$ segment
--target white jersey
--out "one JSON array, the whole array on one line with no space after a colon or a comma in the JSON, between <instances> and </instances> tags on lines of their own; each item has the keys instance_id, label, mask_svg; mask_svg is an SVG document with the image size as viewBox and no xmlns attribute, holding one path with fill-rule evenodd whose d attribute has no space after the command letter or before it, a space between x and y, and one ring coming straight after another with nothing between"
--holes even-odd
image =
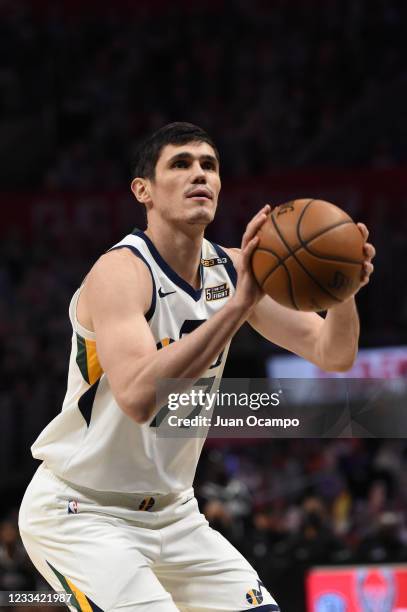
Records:
<instances>
[{"instance_id":1,"label":"white jersey","mask_svg":"<svg viewBox=\"0 0 407 612\"><path fill-rule=\"evenodd\" d=\"M156 419L141 425L129 418L119 407L111 391L108 380L98 361L95 333L84 328L75 317L80 288L73 296L70 306L70 317L73 328L72 347L69 367L67 391L61 411L43 431L32 446L33 457L45 461L48 468L61 478L76 485L99 491L134 493L146 492L160 494L182 491L191 487L205 437L158 437ZM174 272L162 258L151 241L144 233L137 230L112 248L128 248L149 267L153 283L151 306L145 315L159 349L191 332L221 309L235 291L236 273L230 258L221 248L204 239L200 269L201 275L201 288L196 290ZM201 377L219 380L222 374L229 345Z\"/></svg>"}]
</instances>

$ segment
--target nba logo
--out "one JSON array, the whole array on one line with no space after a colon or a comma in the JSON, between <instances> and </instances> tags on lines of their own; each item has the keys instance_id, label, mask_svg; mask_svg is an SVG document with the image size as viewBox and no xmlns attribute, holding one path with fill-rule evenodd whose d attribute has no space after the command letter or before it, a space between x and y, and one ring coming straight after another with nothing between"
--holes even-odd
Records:
<instances>
[{"instance_id":1,"label":"nba logo","mask_svg":"<svg viewBox=\"0 0 407 612\"><path fill-rule=\"evenodd\" d=\"M77 514L78 512L78 504L76 500L72 500L68 502L68 514L70 513Z\"/></svg>"}]
</instances>

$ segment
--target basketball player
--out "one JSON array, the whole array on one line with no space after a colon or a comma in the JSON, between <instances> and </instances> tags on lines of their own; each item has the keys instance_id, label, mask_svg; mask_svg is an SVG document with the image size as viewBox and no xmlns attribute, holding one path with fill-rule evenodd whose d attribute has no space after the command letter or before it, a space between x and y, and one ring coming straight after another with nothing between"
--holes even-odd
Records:
<instances>
[{"instance_id":1,"label":"basketball player","mask_svg":"<svg viewBox=\"0 0 407 612\"><path fill-rule=\"evenodd\" d=\"M230 341L245 320L271 341L330 371L350 369L357 353L359 326L354 298L331 309L324 320L315 313L295 312L282 307L263 294L251 273L250 258L258 242L257 234L271 208L267 205L252 218L243 235L241 249L224 249L204 239L205 228L214 218L220 189L219 154L211 138L201 129L188 123L174 123L159 130L142 145L131 188L137 200L146 207L148 229L128 235L98 260L71 301L70 312L73 334L67 391L62 411L44 430L32 447L33 456L43 461L27 490L20 510L20 528L23 541L35 566L54 589L71 594L71 609L140 612L237 612L243 610L279 611L279 607L249 563L217 532L211 529L198 509L192 486L203 438L161 438L156 435L159 406L155 405L156 382L162 379L221 377ZM366 262L360 285L366 284L372 271L373 246L365 244ZM224 298L207 301L205 288L222 286ZM358 226L367 240L366 227Z\"/></svg>"}]
</instances>

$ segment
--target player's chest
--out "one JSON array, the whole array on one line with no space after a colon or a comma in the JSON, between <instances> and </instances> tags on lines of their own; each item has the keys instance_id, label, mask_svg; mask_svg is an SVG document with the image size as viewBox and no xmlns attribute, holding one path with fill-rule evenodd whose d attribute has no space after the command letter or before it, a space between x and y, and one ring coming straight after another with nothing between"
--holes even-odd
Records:
<instances>
[{"instance_id":1,"label":"player's chest","mask_svg":"<svg viewBox=\"0 0 407 612\"><path fill-rule=\"evenodd\" d=\"M158 348L180 339L186 334L191 333L207 320L216 314L227 302L233 294L234 288L230 281L224 274L204 274L201 290L196 292L192 295L172 283L165 277L157 277L156 290L156 301L154 314L150 321L150 326Z\"/></svg>"}]
</instances>

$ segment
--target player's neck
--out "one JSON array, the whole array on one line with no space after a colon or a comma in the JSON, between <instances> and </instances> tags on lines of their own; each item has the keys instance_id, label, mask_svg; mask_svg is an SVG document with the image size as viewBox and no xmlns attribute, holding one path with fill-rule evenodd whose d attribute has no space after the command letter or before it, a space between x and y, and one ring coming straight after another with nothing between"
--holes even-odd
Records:
<instances>
[{"instance_id":1,"label":"player's neck","mask_svg":"<svg viewBox=\"0 0 407 612\"><path fill-rule=\"evenodd\" d=\"M189 234L174 230L171 226L167 225L158 228L149 225L145 232L168 265L182 278L194 288L199 289L201 280L199 271L203 236L203 231L196 234Z\"/></svg>"}]
</instances>

